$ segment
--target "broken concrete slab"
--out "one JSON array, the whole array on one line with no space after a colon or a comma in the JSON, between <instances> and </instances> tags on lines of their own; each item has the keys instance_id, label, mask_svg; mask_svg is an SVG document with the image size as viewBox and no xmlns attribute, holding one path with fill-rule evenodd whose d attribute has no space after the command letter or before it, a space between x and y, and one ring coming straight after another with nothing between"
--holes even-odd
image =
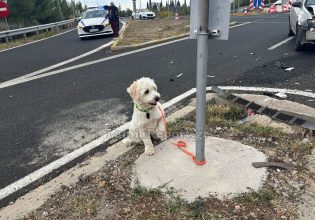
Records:
<instances>
[{"instance_id":1,"label":"broken concrete slab","mask_svg":"<svg viewBox=\"0 0 315 220\"><path fill-rule=\"evenodd\" d=\"M163 191L167 188L172 188L179 193L181 197L189 202L193 201L199 197L208 197L209 194L221 199L228 197L232 197L240 193L247 192L251 189L254 190L259 190L262 186L267 177L266 167L257 169L252 166L252 162L263 162L267 160L266 156L261 152L252 147L233 141L215 137L206 137L205 156L207 163L202 166L197 166L190 157L185 154L176 146L171 143L177 141L173 139L164 142L155 147L155 154L152 156L141 155L135 163L134 170L134 177L132 185L134 187L137 183L146 188L157 188L167 184ZM195 140L194 136L186 136L179 139L187 142L187 150L195 153Z\"/></svg>"}]
</instances>

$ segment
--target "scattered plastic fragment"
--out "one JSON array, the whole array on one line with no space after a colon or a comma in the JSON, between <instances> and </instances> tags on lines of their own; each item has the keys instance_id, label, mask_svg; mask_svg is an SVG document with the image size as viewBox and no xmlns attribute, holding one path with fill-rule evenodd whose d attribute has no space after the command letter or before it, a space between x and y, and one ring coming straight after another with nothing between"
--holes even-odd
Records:
<instances>
[{"instance_id":1,"label":"scattered plastic fragment","mask_svg":"<svg viewBox=\"0 0 315 220\"><path fill-rule=\"evenodd\" d=\"M176 76L178 78L182 76L183 74L184 73L180 73L180 74Z\"/></svg>"},{"instance_id":2,"label":"scattered plastic fragment","mask_svg":"<svg viewBox=\"0 0 315 220\"><path fill-rule=\"evenodd\" d=\"M284 70L289 72L295 68L293 67L288 67L290 68L287 68Z\"/></svg>"},{"instance_id":3,"label":"scattered plastic fragment","mask_svg":"<svg viewBox=\"0 0 315 220\"><path fill-rule=\"evenodd\" d=\"M280 93L277 93L274 95L280 98L285 99L287 98L287 95L284 93L278 92Z\"/></svg>"},{"instance_id":4,"label":"scattered plastic fragment","mask_svg":"<svg viewBox=\"0 0 315 220\"><path fill-rule=\"evenodd\" d=\"M215 76L211 75L207 75L208 78L215 78Z\"/></svg>"}]
</instances>

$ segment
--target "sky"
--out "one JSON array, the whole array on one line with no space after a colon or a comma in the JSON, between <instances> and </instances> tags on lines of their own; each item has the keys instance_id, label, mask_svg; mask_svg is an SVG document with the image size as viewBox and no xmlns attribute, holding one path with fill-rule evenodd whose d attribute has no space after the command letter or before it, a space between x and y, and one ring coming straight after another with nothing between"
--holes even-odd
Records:
<instances>
[{"instance_id":1,"label":"sky","mask_svg":"<svg viewBox=\"0 0 315 220\"><path fill-rule=\"evenodd\" d=\"M84 0L80 0L84 6L84 2L88 7L94 6L105 5L107 5L112 1L114 2L116 6L121 5L122 9L126 9L127 8L131 9L133 8L132 4L133 4L132 0ZM149 1L147 0L136 0L137 6L138 9L141 1L141 8L146 8L146 3ZM161 2L161 0L150 0L153 2ZM164 5L166 5L165 4L167 0L162 0ZM180 0L181 4L185 1L184 0ZM189 0L186 0L187 4L189 3ZM76 0L77 3L78 0Z\"/></svg>"}]
</instances>

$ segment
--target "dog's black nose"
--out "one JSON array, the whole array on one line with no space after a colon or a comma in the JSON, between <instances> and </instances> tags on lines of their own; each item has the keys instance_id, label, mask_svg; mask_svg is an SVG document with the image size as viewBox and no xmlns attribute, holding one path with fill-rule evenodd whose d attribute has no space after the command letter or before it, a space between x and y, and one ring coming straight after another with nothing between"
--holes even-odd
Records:
<instances>
[{"instance_id":1,"label":"dog's black nose","mask_svg":"<svg viewBox=\"0 0 315 220\"><path fill-rule=\"evenodd\" d=\"M156 96L155 99L155 101L159 101L160 99L160 97Z\"/></svg>"}]
</instances>

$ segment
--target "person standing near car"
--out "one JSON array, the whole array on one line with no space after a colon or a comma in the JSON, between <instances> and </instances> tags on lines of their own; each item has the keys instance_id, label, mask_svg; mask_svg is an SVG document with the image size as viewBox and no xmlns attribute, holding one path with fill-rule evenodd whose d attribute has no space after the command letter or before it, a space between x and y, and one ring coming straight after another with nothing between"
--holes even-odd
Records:
<instances>
[{"instance_id":1,"label":"person standing near car","mask_svg":"<svg viewBox=\"0 0 315 220\"><path fill-rule=\"evenodd\" d=\"M109 12L109 21L111 25L113 32L113 37L116 38L119 36L119 22L118 9L113 2L111 2L109 8L108 6Z\"/></svg>"}]
</instances>

